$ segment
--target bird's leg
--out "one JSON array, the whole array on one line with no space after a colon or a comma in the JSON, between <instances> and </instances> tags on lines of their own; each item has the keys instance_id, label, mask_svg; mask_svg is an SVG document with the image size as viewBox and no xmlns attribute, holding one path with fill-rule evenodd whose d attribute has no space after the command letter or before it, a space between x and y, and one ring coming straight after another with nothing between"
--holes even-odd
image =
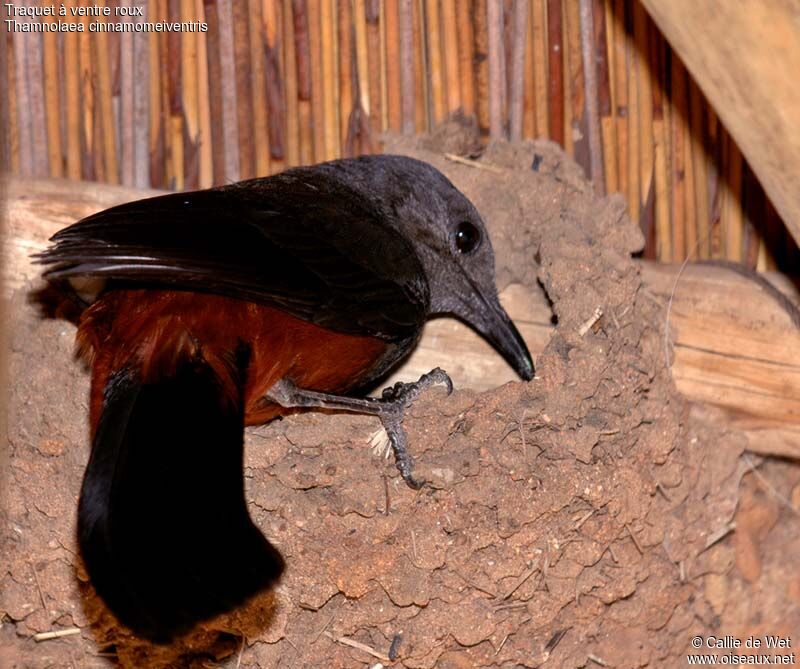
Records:
<instances>
[{"instance_id":1,"label":"bird's leg","mask_svg":"<svg viewBox=\"0 0 800 669\"><path fill-rule=\"evenodd\" d=\"M299 388L290 380L284 378L271 387L264 398L286 408L320 408L372 415L378 417L386 431L395 456L396 466L403 478L410 487L417 489L424 483L414 478L412 460L407 449L407 437L402 425L405 410L409 407L422 391L433 385L444 384L449 395L452 391L453 387L450 377L440 368L435 368L413 383L398 383L384 389L380 398L356 398L325 393Z\"/></svg>"}]
</instances>

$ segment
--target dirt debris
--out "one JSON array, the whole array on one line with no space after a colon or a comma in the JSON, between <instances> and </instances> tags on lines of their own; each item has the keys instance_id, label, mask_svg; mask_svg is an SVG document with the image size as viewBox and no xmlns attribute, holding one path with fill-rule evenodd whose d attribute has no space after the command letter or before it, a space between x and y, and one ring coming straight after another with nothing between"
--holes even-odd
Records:
<instances>
[{"instance_id":1,"label":"dirt debris","mask_svg":"<svg viewBox=\"0 0 800 669\"><path fill-rule=\"evenodd\" d=\"M289 568L277 589L165 648L142 643L120 628L92 592L76 552L74 515L86 456L87 378L72 360L73 327L61 322L38 320L20 295L13 307L9 489L5 495L0 643L6 667L94 666L367 667L387 656L397 634L395 666L414 668L682 666L692 636L719 631L733 635L800 631L800 580L779 556L800 551L797 509L777 500L773 490L800 491L797 467L784 462L761 463L743 454L744 439L699 421L674 389L664 360L664 306L644 291L632 256L644 243L619 197L595 198L576 166L552 143L495 144L477 158L500 169L500 173L446 160L446 151L477 152L473 138L450 128L429 139L388 139L386 150L414 155L439 167L476 205L489 224L496 253L499 288L515 282L547 293L558 327L536 362L537 378L529 384L511 383L487 393L430 391L416 403L406 422L418 473L431 482L419 492L402 485L391 463L374 455L367 444L376 422L361 416L302 414L247 432L247 494L253 519L285 556ZM36 644L31 638L36 632L80 626L82 635ZM581 329L600 308L602 313L588 329Z\"/></svg>"}]
</instances>

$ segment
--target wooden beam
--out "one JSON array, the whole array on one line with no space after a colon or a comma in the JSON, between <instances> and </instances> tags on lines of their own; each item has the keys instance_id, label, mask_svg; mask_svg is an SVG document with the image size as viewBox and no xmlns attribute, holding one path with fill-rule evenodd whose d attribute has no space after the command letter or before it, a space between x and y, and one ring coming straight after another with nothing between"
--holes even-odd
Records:
<instances>
[{"instance_id":1,"label":"wooden beam","mask_svg":"<svg viewBox=\"0 0 800 669\"><path fill-rule=\"evenodd\" d=\"M723 267L689 265L678 280L678 267L644 262L641 267L644 283L643 296L661 306L665 322L671 295L669 344L674 358L672 370L678 390L689 399L721 411L727 424L745 430L753 451L800 458L800 333L784 310L758 284ZM40 268L32 264L28 255L46 247L46 239L60 228L88 214L122 202L157 193L95 183L9 178L7 182L6 239L3 263L3 283L5 290L17 295L38 280ZM482 391L516 379L512 370L479 336L456 320L441 318L427 323L420 346L389 381L414 380L437 365L449 370L457 387ZM501 299L535 356L544 349L552 333L551 312L542 290L514 284L502 291ZM771 275L772 282L797 302L797 290L784 276ZM24 299L12 300L12 309L23 309Z\"/></svg>"},{"instance_id":2,"label":"wooden beam","mask_svg":"<svg viewBox=\"0 0 800 669\"><path fill-rule=\"evenodd\" d=\"M800 22L797 17L797 3L785 0L760 0L756 2L720 2L716 0L641 0L672 46L680 56L748 160L796 241L800 244L800 189L796 188L800 177L800 87L796 84L800 65Z\"/></svg>"}]
</instances>

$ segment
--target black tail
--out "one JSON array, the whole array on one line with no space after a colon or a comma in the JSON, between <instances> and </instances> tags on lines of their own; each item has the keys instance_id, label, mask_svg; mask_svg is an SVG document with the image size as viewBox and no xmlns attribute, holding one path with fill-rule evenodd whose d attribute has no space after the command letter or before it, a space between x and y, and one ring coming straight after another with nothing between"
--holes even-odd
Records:
<instances>
[{"instance_id":1,"label":"black tail","mask_svg":"<svg viewBox=\"0 0 800 669\"><path fill-rule=\"evenodd\" d=\"M115 615L138 634L163 643L204 618L229 610L277 580L285 563L251 521L245 504L243 477L243 411L241 399L225 397L218 377L204 360L183 363L174 376L154 384L142 384L135 370L118 371L106 385L104 404L83 483L79 507L79 544L93 585Z\"/></svg>"}]
</instances>

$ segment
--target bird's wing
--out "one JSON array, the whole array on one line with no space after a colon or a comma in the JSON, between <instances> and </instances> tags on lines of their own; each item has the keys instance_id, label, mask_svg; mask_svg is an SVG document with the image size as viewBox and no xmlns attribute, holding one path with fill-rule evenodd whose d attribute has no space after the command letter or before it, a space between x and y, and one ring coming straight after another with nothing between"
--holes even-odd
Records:
<instances>
[{"instance_id":1,"label":"bird's wing","mask_svg":"<svg viewBox=\"0 0 800 669\"><path fill-rule=\"evenodd\" d=\"M428 285L420 263L410 244L354 193L337 183L289 174L245 182L217 189L173 194L128 203L94 214L58 232L51 240L54 244L36 259L50 266L44 277L53 279L95 275L136 286L161 286L213 293L275 306L302 319L338 331L397 339L414 335L425 318L429 300Z\"/></svg>"}]
</instances>

